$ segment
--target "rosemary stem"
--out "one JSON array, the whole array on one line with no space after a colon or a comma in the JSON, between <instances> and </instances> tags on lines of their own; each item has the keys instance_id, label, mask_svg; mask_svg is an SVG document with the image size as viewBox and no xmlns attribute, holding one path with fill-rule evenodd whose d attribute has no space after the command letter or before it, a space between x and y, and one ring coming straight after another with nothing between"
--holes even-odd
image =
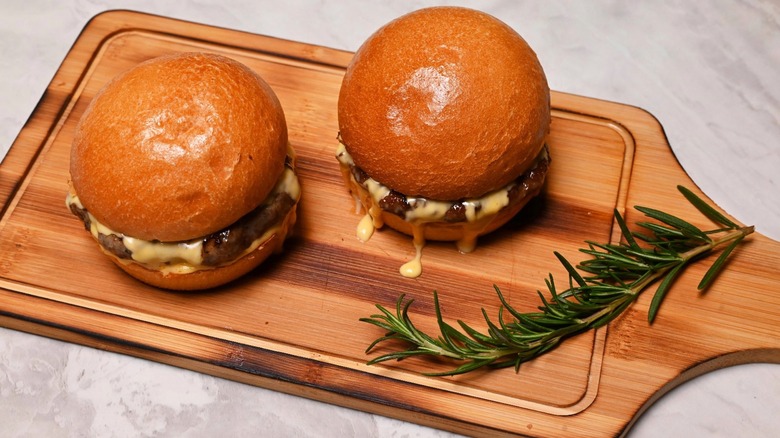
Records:
<instances>
[{"instance_id":1,"label":"rosemary stem","mask_svg":"<svg viewBox=\"0 0 780 438\"><path fill-rule=\"evenodd\" d=\"M637 295L641 294L646 288L646 287L665 275L676 266L687 263L696 257L710 251L719 246L747 235L754 231L754 226L751 226L737 229L727 232L718 238L693 248L680 254L678 262L667 265L657 270L652 274L632 284L629 293Z\"/></svg>"},{"instance_id":2,"label":"rosemary stem","mask_svg":"<svg viewBox=\"0 0 780 438\"><path fill-rule=\"evenodd\" d=\"M381 355L369 363L375 363L421 355L436 355L467 362L455 369L430 375L453 375L466 373L485 366L500 368L512 366L517 370L520 364L546 353L571 336L606 325L620 315L647 289L659 281L648 310L648 320L651 325L662 301L677 277L687 267L717 247L726 246L699 283L698 290L706 288L717 275L734 248L748 235L754 232L754 226L741 227L717 211L684 187L677 188L702 213L721 227L704 231L681 219L659 210L636 206L638 210L654 221L637 223L645 232L631 232L621 215L615 211L615 217L626 241L615 244L600 244L588 241L589 248L581 250L593 257L576 266L555 252L568 274L568 288L557 292L551 273L545 282L550 292L549 298L537 291L542 303L534 312L522 313L511 307L495 287L502 305L497 322L490 321L483 308L483 315L488 325L487 335L479 332L460 321L462 332L443 321L437 297L434 292L434 304L441 334L435 338L418 330L406 314L411 301L404 301L404 294L397 301L395 314L378 305L383 314L361 319L385 329L389 332L370 345L367 352L380 342L394 339L407 341L412 344L407 350ZM503 310L515 317L514 321L504 321Z\"/></svg>"},{"instance_id":3,"label":"rosemary stem","mask_svg":"<svg viewBox=\"0 0 780 438\"><path fill-rule=\"evenodd\" d=\"M724 244L754 232L754 227L750 226L730 231L719 237L689 250L681 254L678 262L664 266L653 273L635 282L627 289L625 297L611 302L600 310L584 318L579 318L573 321L578 326L576 330L567 329L565 334L573 334L591 326L596 321L607 315L612 314L616 309L625 304L625 300L633 301L651 284L664 276L676 266L687 263L696 257ZM563 335L559 331L552 336L530 342L522 349L518 348L495 350L490 354L483 353L471 356L473 358L498 358L514 354L524 350L531 349L558 342ZM460 358L458 354L449 354L441 348L437 348L441 355Z\"/></svg>"},{"instance_id":4,"label":"rosemary stem","mask_svg":"<svg viewBox=\"0 0 780 438\"><path fill-rule=\"evenodd\" d=\"M725 233L717 239L713 239L708 243L695 247L681 254L681 262L684 263L719 246L750 234L754 232L754 226L739 228Z\"/></svg>"}]
</instances>

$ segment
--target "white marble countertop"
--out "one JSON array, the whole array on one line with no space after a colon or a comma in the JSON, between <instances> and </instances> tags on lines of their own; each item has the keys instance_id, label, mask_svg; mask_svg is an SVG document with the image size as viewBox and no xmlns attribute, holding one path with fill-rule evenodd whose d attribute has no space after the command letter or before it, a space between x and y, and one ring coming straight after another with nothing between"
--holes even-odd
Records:
<instances>
[{"instance_id":1,"label":"white marble countertop","mask_svg":"<svg viewBox=\"0 0 780 438\"><path fill-rule=\"evenodd\" d=\"M681 164L704 192L739 221L756 224L759 232L780 241L780 17L780 7L775 0L677 2L673 1L574 1L516 2L351 1L182 0L176 1L30 0L0 2L0 158L5 154L84 25L94 15L107 9L132 9L197 22L353 51L370 33L389 20L413 9L434 4L466 4L496 15L519 31L537 51L553 89L639 106L654 114L665 128L671 145ZM232 382L138 359L0 328L0 433L4 436L205 436L444 437L449 433ZM778 436L780 428L780 365L752 364L720 370L691 381L670 392L646 412L630 432L629 437Z\"/></svg>"}]
</instances>

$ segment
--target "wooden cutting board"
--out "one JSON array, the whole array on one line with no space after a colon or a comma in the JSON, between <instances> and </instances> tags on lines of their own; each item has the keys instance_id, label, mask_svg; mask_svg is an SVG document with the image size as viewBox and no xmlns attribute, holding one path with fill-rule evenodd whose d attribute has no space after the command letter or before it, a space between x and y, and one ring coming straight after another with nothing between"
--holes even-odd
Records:
<instances>
[{"instance_id":1,"label":"wooden cutting board","mask_svg":"<svg viewBox=\"0 0 780 438\"><path fill-rule=\"evenodd\" d=\"M759 361L780 362L780 293L780 244L755 234L740 248L717 283L703 295L694 290L708 263L688 270L668 296L654 326L647 325L648 293L609 327L574 337L552 353L524 365L517 375L510 369L446 378L423 377L420 371L449 369L453 364L422 359L368 366L365 348L383 333L357 319L375 313L374 303L392 307L401 292L415 299L411 314L421 329L435 331L431 292L439 292L445 319L484 328L480 308L495 316L499 303L492 287L496 283L517 309L532 310L549 271L561 281L567 277L552 253L555 249L574 262L583 259L577 252L585 240L614 241L620 237L611 217L615 207L632 223L639 218L632 205L659 207L704 227L710 224L682 198L675 188L680 183L701 194L674 158L658 121L640 108L553 92L553 120L550 145L553 162L545 193L510 224L483 240L473 254L459 254L451 243L429 244L423 252L424 275L413 281L399 276L398 267L414 255L410 238L383 229L365 244L355 238L359 216L342 182L336 160L336 103L341 77L352 53L126 11L113 11L95 17L81 33L0 167L0 324L8 327L170 364L239 381L466 434L522 434L534 436L613 436L625 431L637 415L662 394L682 382L707 371L732 364ZM286 244L285 252L242 279L218 290L178 294L148 287L123 274L97 250L91 238L65 207L70 142L75 124L95 92L110 78L146 59L174 51L211 51L233 57L259 72L274 88L285 108L292 146L297 150L304 193L295 237Z\"/></svg>"}]
</instances>

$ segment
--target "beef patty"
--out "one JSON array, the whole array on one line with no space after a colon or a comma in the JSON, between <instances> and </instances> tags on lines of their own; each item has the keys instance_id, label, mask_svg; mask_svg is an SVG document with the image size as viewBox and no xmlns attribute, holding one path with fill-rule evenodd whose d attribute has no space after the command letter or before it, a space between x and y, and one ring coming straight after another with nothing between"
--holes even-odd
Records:
<instances>
[{"instance_id":1,"label":"beef patty","mask_svg":"<svg viewBox=\"0 0 780 438\"><path fill-rule=\"evenodd\" d=\"M281 221L295 204L295 200L290 197L288 193L282 192L270 195L266 202L226 228L202 238L202 253L203 265L214 267L229 263L237 258L272 225ZM114 234L106 235L102 233L98 235L98 242L105 250L121 259L132 259L132 252L124 245L122 237ZM87 210L71 204L70 210L84 222L85 227L89 232L91 225L91 221Z\"/></svg>"},{"instance_id":2,"label":"beef patty","mask_svg":"<svg viewBox=\"0 0 780 438\"><path fill-rule=\"evenodd\" d=\"M508 186L509 206L526 197L528 193L534 193L543 185L550 162L550 157L545 143L543 153L539 154L539 158L531 168L522 174ZM407 200L407 196L390 188L390 192L378 202L380 208L401 218L405 218L406 212L414 208ZM467 222L466 215L467 208L463 201L453 201L443 217L443 221L449 223ZM355 165L351 165L350 170L356 181L365 187L365 182L369 177L364 171ZM478 211L482 206L476 205Z\"/></svg>"}]
</instances>

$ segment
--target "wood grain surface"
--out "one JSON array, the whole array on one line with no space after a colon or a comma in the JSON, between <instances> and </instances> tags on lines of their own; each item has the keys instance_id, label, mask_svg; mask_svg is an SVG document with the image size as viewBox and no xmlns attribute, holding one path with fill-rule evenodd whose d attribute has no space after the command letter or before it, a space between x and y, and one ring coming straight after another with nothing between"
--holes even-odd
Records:
<instances>
[{"instance_id":1,"label":"wood grain surface","mask_svg":"<svg viewBox=\"0 0 780 438\"><path fill-rule=\"evenodd\" d=\"M412 280L401 277L397 268L415 254L410 238L382 229L366 244L354 237L360 216L342 182L335 155L337 90L351 53L126 11L113 11L95 17L82 32L0 167L0 325L154 360L260 386L468 434L496 434L542 436L618 436L645 407L670 388L705 371L732 364L755 361L780 362L780 294L780 244L755 234L736 253L722 277L704 294L694 289L708 265L693 266L676 284L652 327L646 322L649 296L645 296L609 327L574 337L553 352L522 366L520 370L481 371L460 377L440 378L421 376L420 371L449 369L453 364L420 359L367 367L365 349L382 332L357 320L375 312L374 303L392 306L401 292L415 299L411 314L421 329L435 331L431 292L438 291L446 320L460 319L482 329L481 308L495 316L499 304L492 287L495 283L519 310L535 309L548 272L563 282L567 276L552 254L557 250L574 262L582 258L577 251L585 240L614 241L620 237L611 217L615 207L632 222L639 218L632 205L659 207L704 227L710 224L676 192L680 183L702 195L675 160L660 125L649 113L635 107L554 92L550 150L553 160L545 191L508 225L481 240L475 253L459 254L452 243L431 243L424 249L422 277ZM283 104L293 147L297 151L303 194L295 236L286 243L284 252L249 275L220 289L195 293L176 293L147 287L122 273L99 252L79 221L65 207L70 143L75 124L93 95L110 78L144 60L173 51L206 51L224 54L252 67L273 87Z\"/></svg>"}]
</instances>

